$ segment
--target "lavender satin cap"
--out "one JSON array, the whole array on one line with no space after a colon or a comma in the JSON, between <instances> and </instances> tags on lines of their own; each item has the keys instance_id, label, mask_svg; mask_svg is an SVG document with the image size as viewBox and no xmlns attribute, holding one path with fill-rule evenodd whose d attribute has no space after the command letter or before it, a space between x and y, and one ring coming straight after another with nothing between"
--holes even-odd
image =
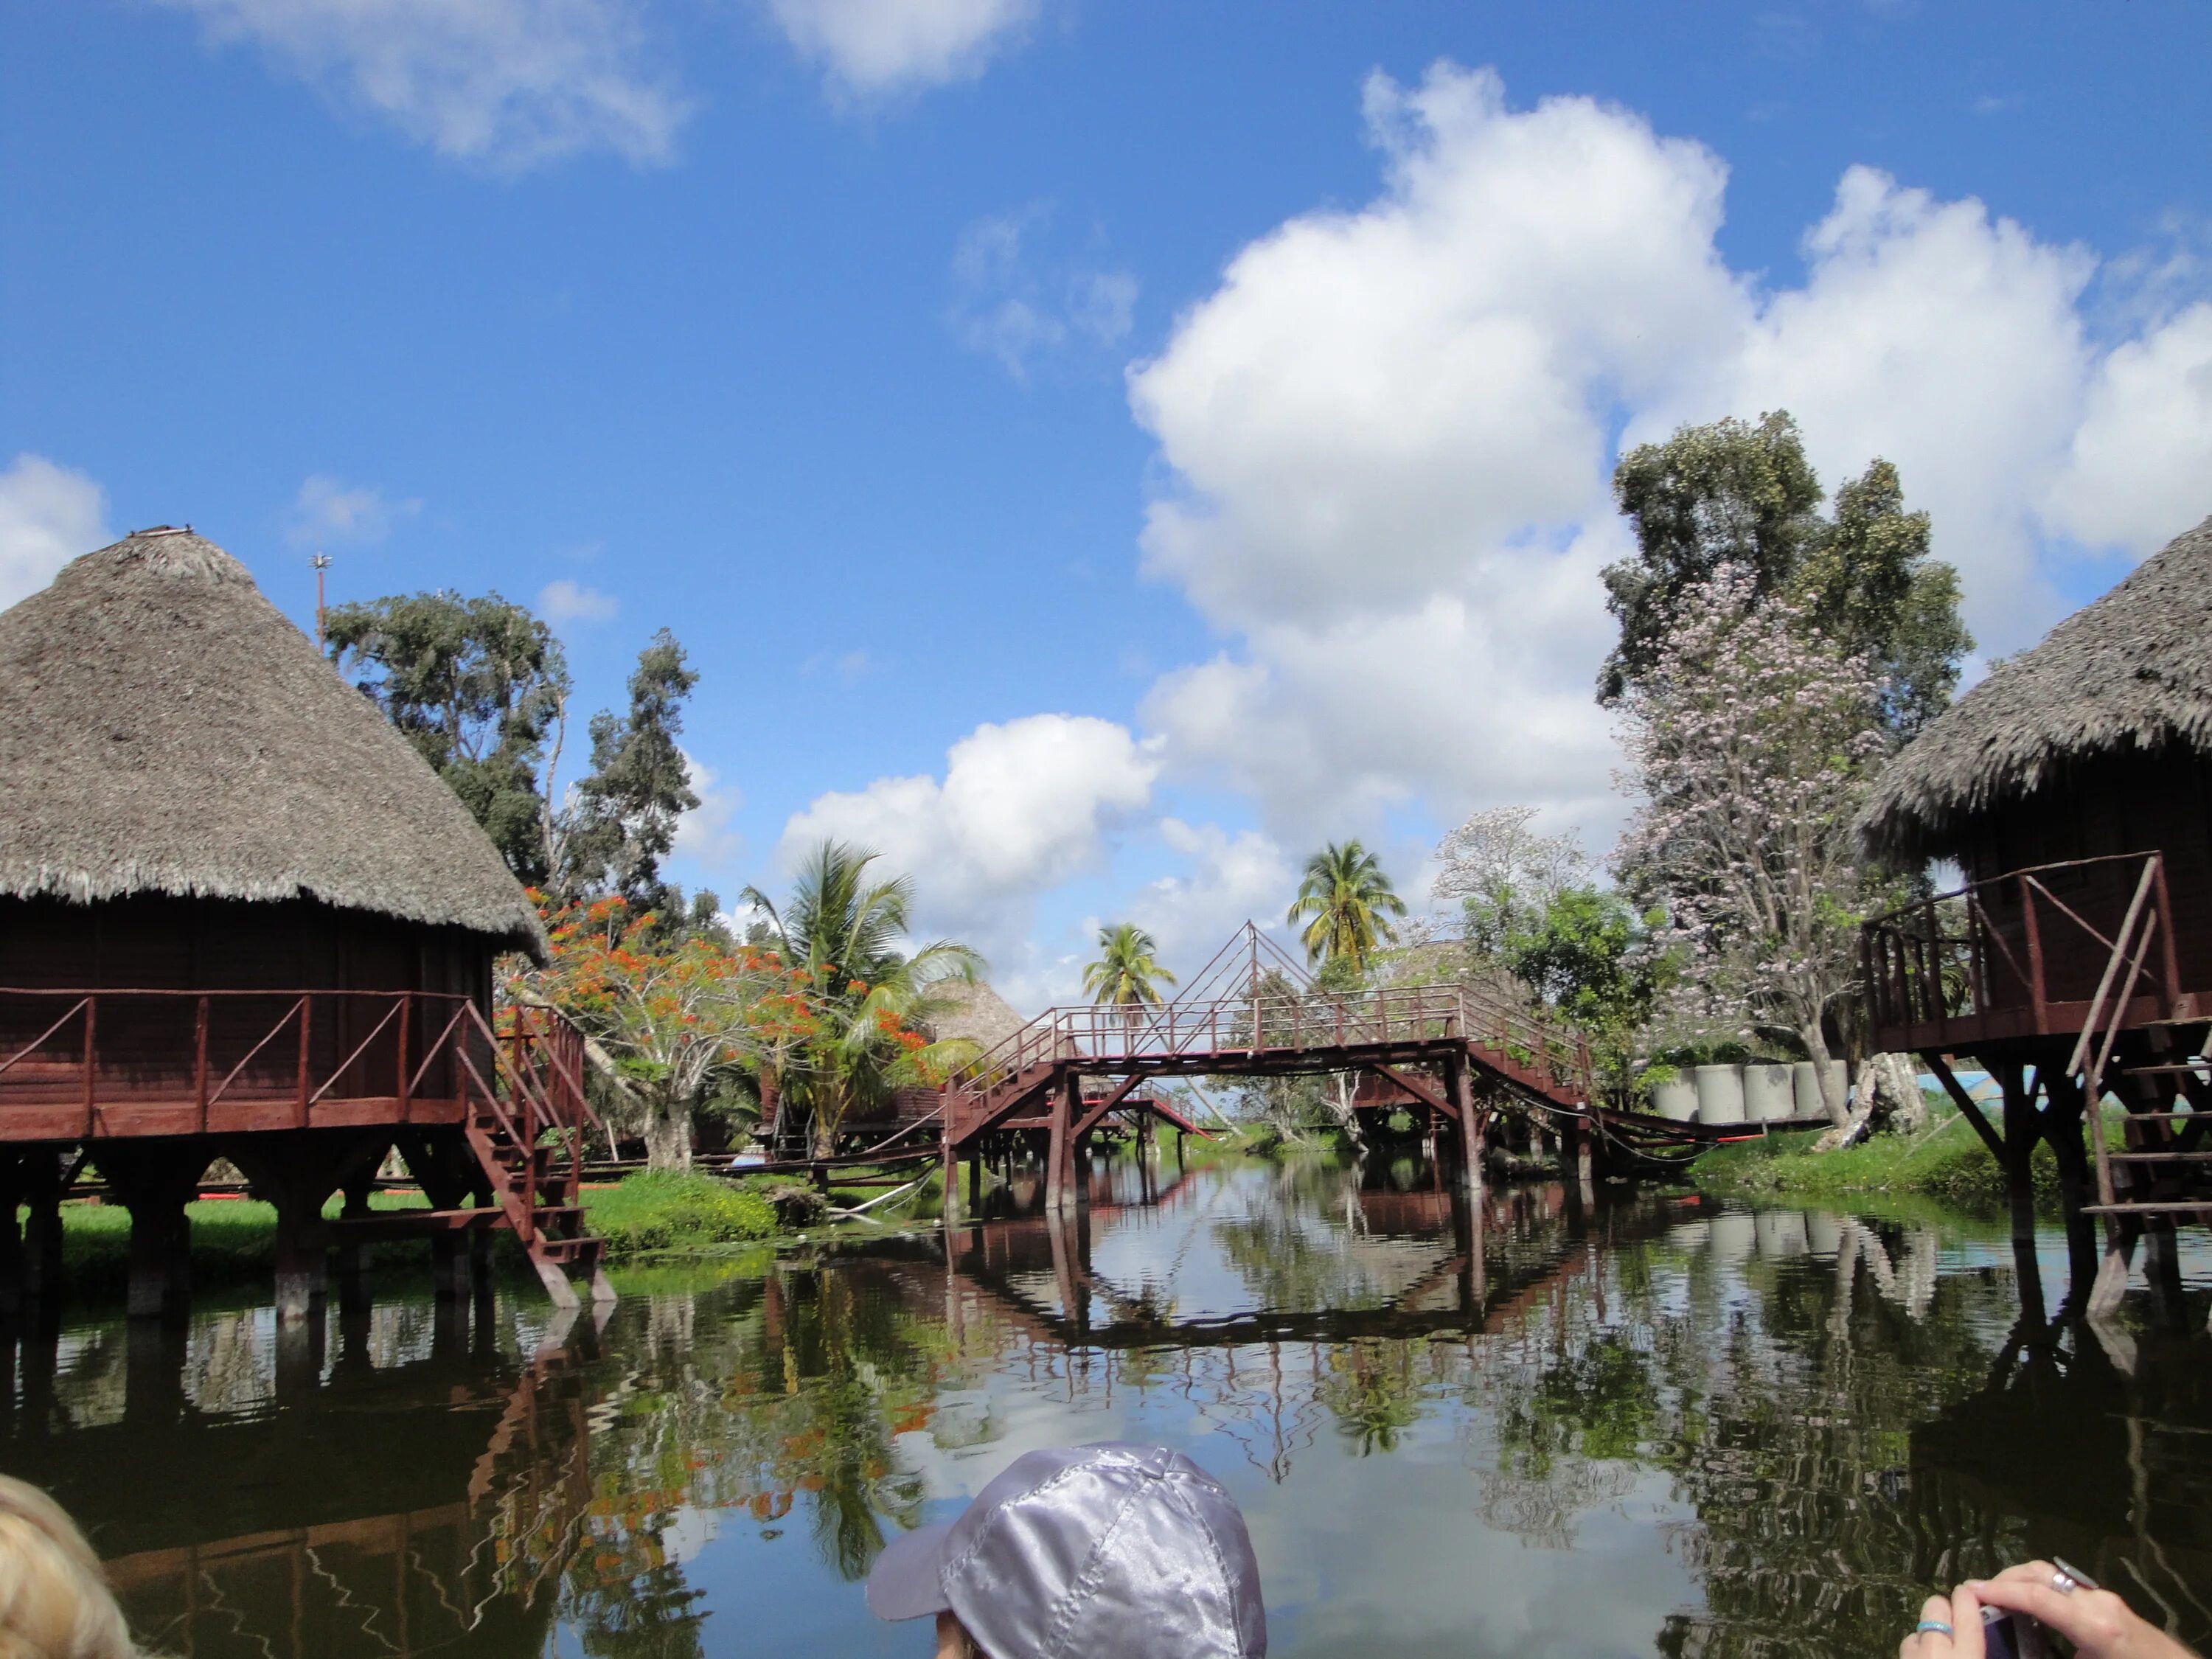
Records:
<instances>
[{"instance_id":1,"label":"lavender satin cap","mask_svg":"<svg viewBox=\"0 0 2212 1659\"><path fill-rule=\"evenodd\" d=\"M867 1604L878 1617L901 1620L950 1610L993 1659L1264 1659L1267 1645L1257 1567L1243 1520L1226 1490L1184 1455L1164 1448L1120 1443L1028 1452L988 1484L958 1519L899 1537L882 1553L866 1583Z\"/></svg>"}]
</instances>

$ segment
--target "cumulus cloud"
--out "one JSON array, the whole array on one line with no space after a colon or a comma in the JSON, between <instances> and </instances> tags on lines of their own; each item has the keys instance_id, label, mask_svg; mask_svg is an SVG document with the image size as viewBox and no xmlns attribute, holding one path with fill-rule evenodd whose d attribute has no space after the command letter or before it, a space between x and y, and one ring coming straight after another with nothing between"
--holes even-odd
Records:
<instances>
[{"instance_id":1,"label":"cumulus cloud","mask_svg":"<svg viewBox=\"0 0 2212 1659\"><path fill-rule=\"evenodd\" d=\"M995 52L1018 36L1037 14L1036 0L768 0L769 13L799 54L823 65L834 85L848 93L875 95L925 88L975 76Z\"/></svg>"},{"instance_id":2,"label":"cumulus cloud","mask_svg":"<svg viewBox=\"0 0 2212 1659\"><path fill-rule=\"evenodd\" d=\"M2084 413L2051 492L2046 509L2056 526L2088 544L2111 545L2142 556L2212 510L2212 302L2198 302L2140 338L2121 343L2104 359L2087 388Z\"/></svg>"},{"instance_id":3,"label":"cumulus cloud","mask_svg":"<svg viewBox=\"0 0 2212 1659\"><path fill-rule=\"evenodd\" d=\"M1192 824L1170 816L1158 821L1158 832L1169 848L1188 861L1188 873L1160 877L1141 889L1132 902L1128 918L1152 933L1160 946L1160 960L1187 977L1249 919L1270 927L1279 922L1296 886L1296 873L1285 850L1262 832L1249 829L1232 833L1214 823Z\"/></svg>"},{"instance_id":4,"label":"cumulus cloud","mask_svg":"<svg viewBox=\"0 0 2212 1659\"><path fill-rule=\"evenodd\" d=\"M422 504L418 499L391 500L379 488L348 484L330 475L315 474L302 481L286 522L285 538L293 546L304 549L343 544L362 544L380 541L388 535L395 521L418 514Z\"/></svg>"},{"instance_id":5,"label":"cumulus cloud","mask_svg":"<svg viewBox=\"0 0 2212 1659\"><path fill-rule=\"evenodd\" d=\"M344 105L371 112L443 155L503 171L520 170L582 151L609 150L638 165L668 160L687 106L667 81L650 69L640 8L626 0L159 0L198 15L212 40L252 45L282 71L313 84Z\"/></svg>"},{"instance_id":6,"label":"cumulus cloud","mask_svg":"<svg viewBox=\"0 0 2212 1659\"><path fill-rule=\"evenodd\" d=\"M1148 805L1159 765L1154 753L1121 725L1093 717L1042 714L979 726L950 747L943 775L883 778L860 791L824 793L788 820L780 845L786 865L824 836L851 841L884 854L887 868L911 874L917 889L917 923L924 933L954 933L978 943L988 953L1012 949L1027 925L1036 894L1102 862L1111 832Z\"/></svg>"},{"instance_id":7,"label":"cumulus cloud","mask_svg":"<svg viewBox=\"0 0 2212 1659\"><path fill-rule=\"evenodd\" d=\"M1015 212L982 217L966 226L957 242L952 264L953 295L949 319L957 337L970 349L994 356L1017 380L1024 380L1037 358L1073 344L1110 349L1129 334L1139 285L1133 274L1056 256L1039 260L1034 245L1052 219L1048 204L1036 204Z\"/></svg>"},{"instance_id":8,"label":"cumulus cloud","mask_svg":"<svg viewBox=\"0 0 2212 1659\"><path fill-rule=\"evenodd\" d=\"M1990 650L2014 649L2057 617L2067 539L2141 554L2212 509L2212 307L2172 305L2108 348L2093 340L2081 305L2098 262L1968 201L1947 201L1854 167L1803 243L1803 277L1778 285L1729 269L1717 248L1727 168L1707 148L1657 134L1634 112L1576 97L1512 109L1495 74L1442 64L1410 88L1376 75L1366 86L1365 121L1383 166L1381 191L1364 207L1300 214L1238 252L1154 359L1131 370L1130 406L1164 462L1141 538L1146 570L1182 589L1231 641L1215 659L1163 675L1142 709L1170 768L1212 775L1255 797L1269 832L1282 839L1374 828L1394 808L1447 823L1473 807L1528 801L1603 844L1618 818L1611 735L1590 690L1612 630L1596 574L1630 547L1607 488L1620 447L1688 422L1788 407L1832 486L1880 454L1899 464L1911 502L1933 513L1936 551L1962 570L1969 620Z\"/></svg>"},{"instance_id":9,"label":"cumulus cloud","mask_svg":"<svg viewBox=\"0 0 2212 1659\"><path fill-rule=\"evenodd\" d=\"M87 475L33 453L22 453L0 472L0 610L42 588L67 561L114 540L105 524L106 500L100 486Z\"/></svg>"},{"instance_id":10,"label":"cumulus cloud","mask_svg":"<svg viewBox=\"0 0 2212 1659\"><path fill-rule=\"evenodd\" d=\"M678 818L673 846L674 854L710 868L728 866L744 852L744 837L733 827L733 818L744 802L741 791L721 782L720 774L686 750L682 750L688 782L701 804Z\"/></svg>"},{"instance_id":11,"label":"cumulus cloud","mask_svg":"<svg viewBox=\"0 0 2212 1659\"><path fill-rule=\"evenodd\" d=\"M568 578L559 578L546 585L538 593L534 605L538 614L550 623L580 622L600 622L612 619L619 612L618 599Z\"/></svg>"}]
</instances>

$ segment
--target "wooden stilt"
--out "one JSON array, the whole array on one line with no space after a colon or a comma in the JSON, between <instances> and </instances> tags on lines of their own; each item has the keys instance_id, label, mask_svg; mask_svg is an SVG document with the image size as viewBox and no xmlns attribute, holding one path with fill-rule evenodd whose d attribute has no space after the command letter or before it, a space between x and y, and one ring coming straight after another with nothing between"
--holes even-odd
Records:
<instances>
[{"instance_id":1,"label":"wooden stilt","mask_svg":"<svg viewBox=\"0 0 2212 1659\"><path fill-rule=\"evenodd\" d=\"M1463 1163L1462 1183L1475 1198L1478 1210L1484 1184L1485 1127L1475 1103L1468 1065L1463 1056L1455 1054L1445 1060L1445 1081L1449 1097L1459 1116Z\"/></svg>"},{"instance_id":2,"label":"wooden stilt","mask_svg":"<svg viewBox=\"0 0 2212 1659\"><path fill-rule=\"evenodd\" d=\"M949 1127L940 1133L941 1218L944 1225L949 1227L957 1224L961 1215L960 1167L958 1156Z\"/></svg>"},{"instance_id":3,"label":"wooden stilt","mask_svg":"<svg viewBox=\"0 0 2212 1659\"><path fill-rule=\"evenodd\" d=\"M2020 1063L2011 1062L1992 1068L2003 1097L2003 1140L2011 1237L2019 1292L2023 1306L2031 1307L2039 1317L2043 1309L2043 1293L2035 1246L2035 1219L2032 1161L2033 1150L2040 1138L2041 1126Z\"/></svg>"}]
</instances>

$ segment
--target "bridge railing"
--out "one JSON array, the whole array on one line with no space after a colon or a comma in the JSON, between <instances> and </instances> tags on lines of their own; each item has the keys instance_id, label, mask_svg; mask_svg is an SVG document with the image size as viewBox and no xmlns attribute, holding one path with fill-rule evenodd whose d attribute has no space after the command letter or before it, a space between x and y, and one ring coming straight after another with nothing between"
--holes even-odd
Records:
<instances>
[{"instance_id":1,"label":"bridge railing","mask_svg":"<svg viewBox=\"0 0 2212 1659\"><path fill-rule=\"evenodd\" d=\"M1587 1097L1590 1067L1586 1044L1500 1000L1456 984L1385 987L1347 994L1272 994L1137 1006L1099 1005L1052 1008L951 1076L953 1094L980 1101L1043 1066L1060 1064L1136 1068L1215 1056L1257 1058L1455 1041L1473 1042L1487 1050L1498 1068L1536 1088Z\"/></svg>"}]
</instances>

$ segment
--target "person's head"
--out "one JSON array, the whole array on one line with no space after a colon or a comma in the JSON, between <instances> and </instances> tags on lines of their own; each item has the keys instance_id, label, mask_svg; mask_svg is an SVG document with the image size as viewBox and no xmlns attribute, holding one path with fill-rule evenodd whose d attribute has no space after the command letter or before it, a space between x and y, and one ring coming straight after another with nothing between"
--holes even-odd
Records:
<instances>
[{"instance_id":1,"label":"person's head","mask_svg":"<svg viewBox=\"0 0 2212 1659\"><path fill-rule=\"evenodd\" d=\"M130 1659L135 1651L123 1615L106 1584L97 1558L70 1516L46 1492L19 1480L0 1474L0 1659Z\"/></svg>"},{"instance_id":2,"label":"person's head","mask_svg":"<svg viewBox=\"0 0 2212 1659\"><path fill-rule=\"evenodd\" d=\"M1080 1448L1030 1451L989 1483L957 1521L918 1530L892 1542L878 1560L866 1586L870 1608L888 1620L939 1615L939 1652L962 1659L964 1641L985 1659L1264 1659L1267 1639L1256 1563L1242 1516L1226 1490L1182 1455L1163 1448L1109 1442Z\"/></svg>"}]
</instances>

